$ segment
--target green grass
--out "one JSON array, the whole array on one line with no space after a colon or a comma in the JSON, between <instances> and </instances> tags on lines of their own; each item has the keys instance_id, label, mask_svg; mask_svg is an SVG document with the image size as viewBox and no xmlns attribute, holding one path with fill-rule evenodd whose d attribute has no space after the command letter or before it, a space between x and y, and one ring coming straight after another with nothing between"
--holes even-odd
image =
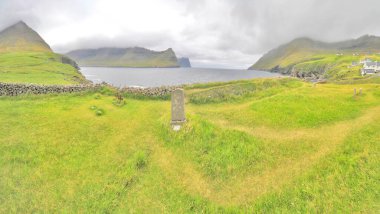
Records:
<instances>
[{"instance_id":1,"label":"green grass","mask_svg":"<svg viewBox=\"0 0 380 214\"><path fill-rule=\"evenodd\" d=\"M10 52L6 53L0 53L0 82L13 83L30 83L48 85L68 85L84 83L86 82L85 78L73 67L70 65L61 63L60 59L60 55L48 52Z\"/></svg>"},{"instance_id":2,"label":"green grass","mask_svg":"<svg viewBox=\"0 0 380 214\"><path fill-rule=\"evenodd\" d=\"M0 119L4 125L0 127L0 213L50 212L119 213L274 213L350 213L354 212L377 213L380 205L379 167L380 89L378 84L342 85L328 84L314 86L292 79L273 79L196 85L187 87L186 92L187 101L186 108L188 121L179 132L172 131L170 125L170 100L126 98L123 106L115 106L113 92L105 88L95 93L10 97L0 97ZM363 88L363 96L352 98L353 87ZM103 111L102 115L95 114L98 109Z\"/></svg>"},{"instance_id":3,"label":"green grass","mask_svg":"<svg viewBox=\"0 0 380 214\"><path fill-rule=\"evenodd\" d=\"M378 166L379 162L380 149L379 145L380 135L380 123L365 126L347 137L345 144L334 153L323 160L313 169L293 182L294 186L285 189L281 192L269 194L268 196L262 198L253 209L254 211L269 212L276 210L279 212L292 212L293 208L302 212L331 212L335 213L339 212L350 213L360 212L375 213L379 211L380 205L379 201L380 199L379 188L380 170Z\"/></svg>"},{"instance_id":4,"label":"green grass","mask_svg":"<svg viewBox=\"0 0 380 214\"><path fill-rule=\"evenodd\" d=\"M198 104L221 103L230 102L234 102L245 99L249 97L259 96L263 97L278 93L284 90L288 90L293 88L300 87L302 84L298 80L294 79L283 78L281 79L270 79L258 80L254 82L250 81L239 81L228 84L212 84L213 87L211 88L197 91L189 95L189 100L191 103ZM202 89L202 85L197 85L191 88L195 89Z\"/></svg>"},{"instance_id":5,"label":"green grass","mask_svg":"<svg viewBox=\"0 0 380 214\"><path fill-rule=\"evenodd\" d=\"M168 148L174 149L175 153L187 158L189 162L195 160L194 163L204 174L212 179L220 178L225 180L234 176L236 171L240 172L251 165L255 165L255 168L261 168L261 163L267 161L266 158L267 154L262 151L264 147L263 142L241 132L232 130L226 130L213 125L202 119L195 117L196 118L191 118L189 123L180 134L174 133L171 130L164 127L161 128L164 132L160 134L163 136L162 140Z\"/></svg>"}]
</instances>

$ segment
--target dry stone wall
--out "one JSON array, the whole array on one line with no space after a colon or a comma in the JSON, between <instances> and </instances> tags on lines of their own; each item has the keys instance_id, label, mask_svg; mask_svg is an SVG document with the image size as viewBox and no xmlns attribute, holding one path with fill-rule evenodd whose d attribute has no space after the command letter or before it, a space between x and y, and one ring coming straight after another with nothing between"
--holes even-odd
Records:
<instances>
[{"instance_id":1,"label":"dry stone wall","mask_svg":"<svg viewBox=\"0 0 380 214\"><path fill-rule=\"evenodd\" d=\"M100 87L100 85L75 85L71 86L55 85L48 85L50 86L45 85L25 84L0 83L0 96L16 96L24 94L40 94L61 93L71 93L84 91L89 90L94 90Z\"/></svg>"},{"instance_id":2,"label":"dry stone wall","mask_svg":"<svg viewBox=\"0 0 380 214\"><path fill-rule=\"evenodd\" d=\"M38 85L34 84L2 83L0 81L0 96L17 96L25 94L42 94L65 93L72 93L91 90L99 90L102 86L106 86L113 87L105 83L99 84L75 85L66 86L60 85ZM125 87L119 90L122 92L134 95L150 97L163 97L171 94L175 90L181 86L163 86L161 87L146 88L130 87Z\"/></svg>"},{"instance_id":3,"label":"dry stone wall","mask_svg":"<svg viewBox=\"0 0 380 214\"><path fill-rule=\"evenodd\" d=\"M175 90L180 87L176 86L163 86L161 87L144 88L132 87L126 87L121 89L122 92L134 95L137 95L151 97L163 97L169 95Z\"/></svg>"}]
</instances>

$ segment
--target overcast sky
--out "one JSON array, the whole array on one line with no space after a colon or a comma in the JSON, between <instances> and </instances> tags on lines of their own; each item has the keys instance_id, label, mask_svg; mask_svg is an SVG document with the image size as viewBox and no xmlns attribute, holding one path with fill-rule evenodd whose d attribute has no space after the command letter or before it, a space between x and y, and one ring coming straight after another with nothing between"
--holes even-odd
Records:
<instances>
[{"instance_id":1,"label":"overcast sky","mask_svg":"<svg viewBox=\"0 0 380 214\"><path fill-rule=\"evenodd\" d=\"M203 0L0 0L0 29L23 19L27 24L36 30L52 47L57 52L66 52L73 49L82 48L95 48L107 46L118 47L127 47L140 46L155 50L164 50L170 47L174 49L177 55L190 57L193 65L200 67L214 67L247 68L252 64L263 54L279 45L290 41L296 38L305 36L324 41L336 41L358 37L365 34L380 35L380 0Z\"/></svg>"}]
</instances>

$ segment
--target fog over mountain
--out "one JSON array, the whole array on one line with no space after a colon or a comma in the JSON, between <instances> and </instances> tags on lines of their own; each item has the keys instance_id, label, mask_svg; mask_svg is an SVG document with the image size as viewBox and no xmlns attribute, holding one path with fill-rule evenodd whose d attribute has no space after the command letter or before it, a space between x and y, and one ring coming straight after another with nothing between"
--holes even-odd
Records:
<instances>
[{"instance_id":1,"label":"fog over mountain","mask_svg":"<svg viewBox=\"0 0 380 214\"><path fill-rule=\"evenodd\" d=\"M329 42L339 41L359 37L365 34L380 35L380 29L377 22L380 11L380 1L376 0L310 0L172 0L59 0L36 0L32 1L18 0L1 0L0 5L0 30L21 20L25 22L38 32L55 51L64 53L74 49L87 48L114 47L133 47L138 46L156 50L164 50L170 47L180 56L185 56L190 58L194 67L225 67L246 68L253 64L261 55L278 46L299 37L309 37L317 40Z\"/></svg>"}]
</instances>

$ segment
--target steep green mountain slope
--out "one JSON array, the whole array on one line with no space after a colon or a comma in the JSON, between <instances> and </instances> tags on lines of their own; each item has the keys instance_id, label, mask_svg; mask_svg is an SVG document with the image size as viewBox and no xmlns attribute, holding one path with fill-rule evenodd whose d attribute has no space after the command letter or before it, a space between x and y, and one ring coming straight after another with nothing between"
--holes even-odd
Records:
<instances>
[{"instance_id":1,"label":"steep green mountain slope","mask_svg":"<svg viewBox=\"0 0 380 214\"><path fill-rule=\"evenodd\" d=\"M82 66L95 66L118 67L179 67L176 55L175 55L174 51L170 48L162 52L158 52L138 47L132 48L111 48L89 49L84 49L72 51L66 54L68 56L72 58L78 62Z\"/></svg>"},{"instance_id":2,"label":"steep green mountain slope","mask_svg":"<svg viewBox=\"0 0 380 214\"><path fill-rule=\"evenodd\" d=\"M353 61L359 61L367 57L373 58L375 60L379 58L380 46L380 37L366 35L357 39L333 43L328 43L317 41L307 38L302 38L296 39L287 44L281 46L268 52L252 66L248 69L261 70L268 70L300 77L314 77L323 76L327 78L339 78L360 76L360 66L351 66Z\"/></svg>"},{"instance_id":3,"label":"steep green mountain slope","mask_svg":"<svg viewBox=\"0 0 380 214\"><path fill-rule=\"evenodd\" d=\"M53 52L48 44L43 40L39 34L23 22L19 22L0 32L0 82L24 83L47 84L75 84L87 82L83 76L78 72L78 67L76 63L68 57L54 53Z\"/></svg>"}]
</instances>

